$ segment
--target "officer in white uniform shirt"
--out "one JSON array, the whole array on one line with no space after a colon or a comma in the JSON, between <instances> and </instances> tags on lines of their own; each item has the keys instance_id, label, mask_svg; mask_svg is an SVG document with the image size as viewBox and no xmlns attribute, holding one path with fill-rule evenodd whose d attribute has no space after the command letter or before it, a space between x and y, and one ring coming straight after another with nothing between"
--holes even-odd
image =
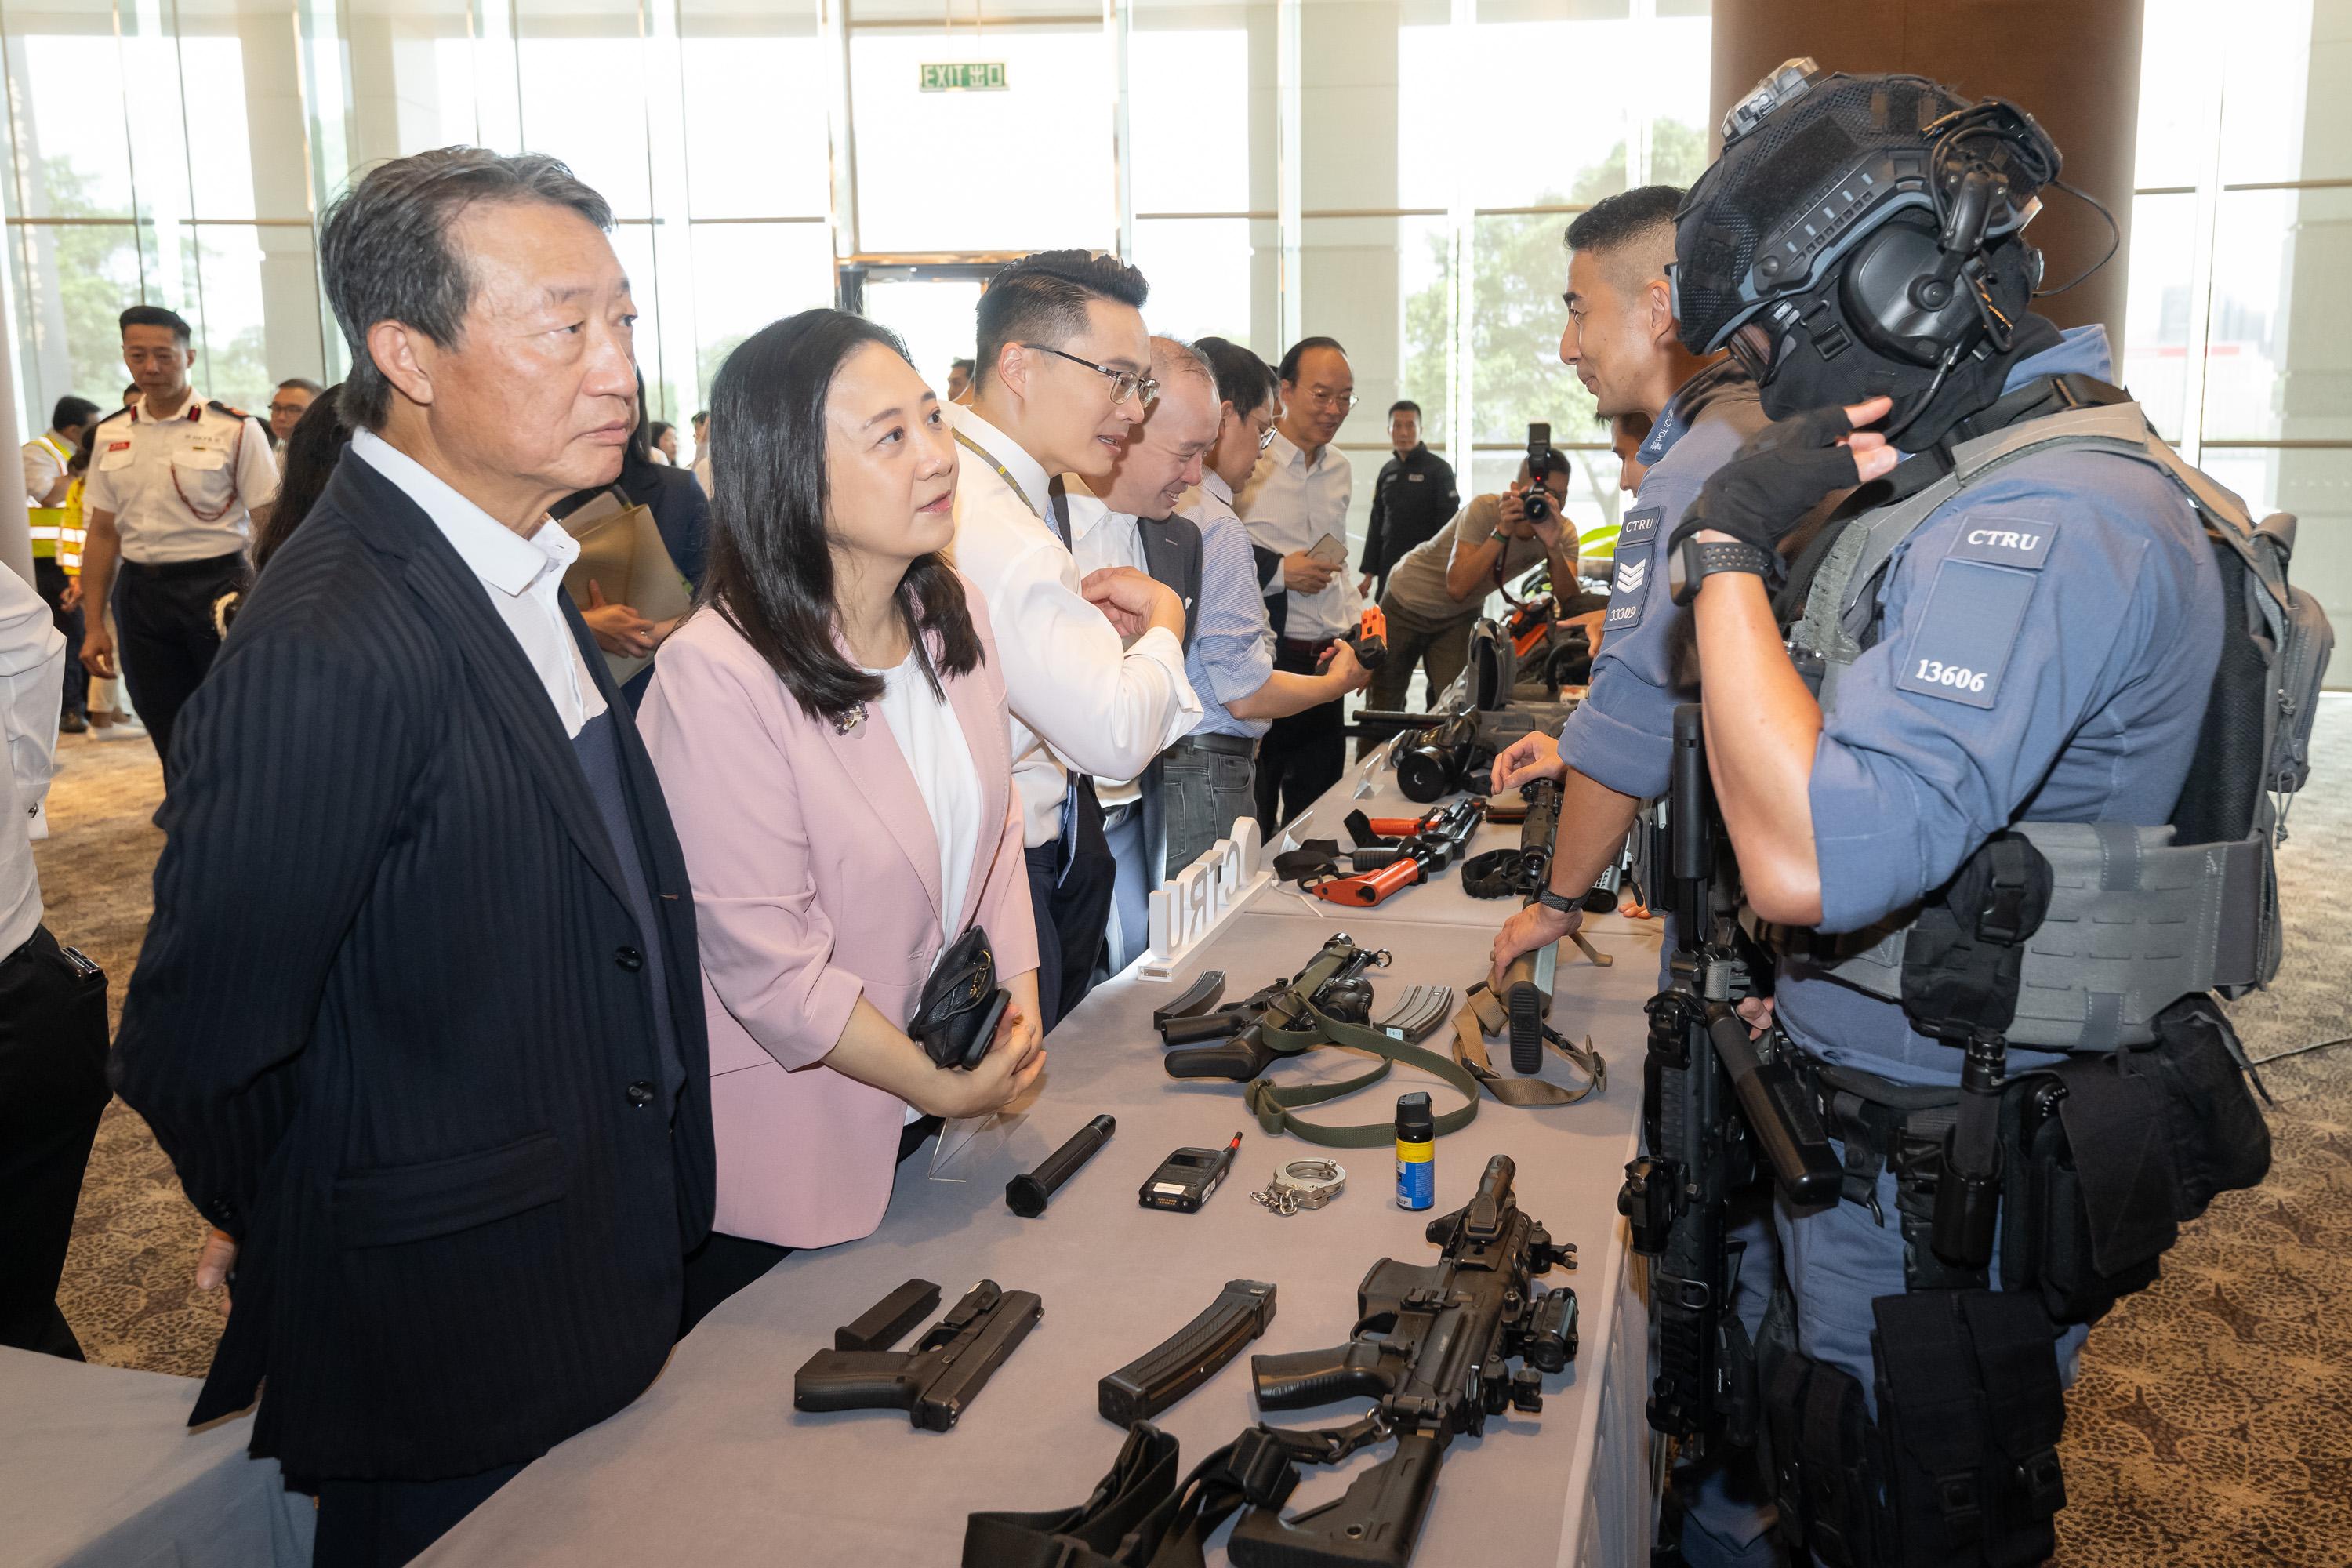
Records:
<instances>
[{"instance_id":1,"label":"officer in white uniform shirt","mask_svg":"<svg viewBox=\"0 0 2352 1568\"><path fill-rule=\"evenodd\" d=\"M1115 878L1091 777L1132 779L1199 718L1200 706L1184 675L1183 608L1176 594L1129 565L1080 574L1059 474L1103 480L1157 394L1140 309L1149 289L1140 274L1111 258L1063 250L1035 254L997 274L977 309L979 376L971 405L950 408L961 457L956 500L955 562L990 605L1011 710L1013 787L1024 815L1028 869L1040 951L1039 1003L1048 1030L1086 994L1102 946Z\"/></svg>"},{"instance_id":2,"label":"officer in white uniform shirt","mask_svg":"<svg viewBox=\"0 0 2352 1568\"><path fill-rule=\"evenodd\" d=\"M1234 502L1255 551L1276 640L1276 670L1315 676L1332 642L1358 626L1361 598L1346 565L1352 473L1347 459L1330 446L1356 400L1351 370L1341 344L1328 337L1308 337L1289 349L1276 371L1282 407L1276 436ZM1258 817L1269 838L1282 823L1294 819L1339 780L1345 767L1343 701L1336 700L1273 721L1260 746L1255 780Z\"/></svg>"},{"instance_id":3,"label":"officer in white uniform shirt","mask_svg":"<svg viewBox=\"0 0 2352 1568\"><path fill-rule=\"evenodd\" d=\"M135 306L121 314L124 357L142 396L99 426L84 494L88 528L83 567L84 599L93 606L105 605L111 588L121 656L101 615L91 615L80 657L93 676L111 679L120 671L163 761L167 788L172 770L170 741L176 716L209 668L223 635L219 607L247 584L247 546L278 495L278 475L261 423L242 411L200 398L190 385L191 329L180 316L158 306Z\"/></svg>"}]
</instances>

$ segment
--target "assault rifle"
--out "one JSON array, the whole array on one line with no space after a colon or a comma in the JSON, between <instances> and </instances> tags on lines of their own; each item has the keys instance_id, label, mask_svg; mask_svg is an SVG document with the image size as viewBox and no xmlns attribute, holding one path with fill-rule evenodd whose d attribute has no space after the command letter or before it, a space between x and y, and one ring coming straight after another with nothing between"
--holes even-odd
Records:
<instances>
[{"instance_id":1,"label":"assault rifle","mask_svg":"<svg viewBox=\"0 0 2352 1568\"><path fill-rule=\"evenodd\" d=\"M1346 1427L1313 1432L1255 1426L1234 1448L1276 1447L1294 1462L1330 1464L1393 1436L1396 1452L1358 1477L1336 1501L1285 1519L1279 1509L1296 1479L1256 1487L1230 1539L1229 1554L1243 1568L1401 1568L1410 1561L1429 1508L1445 1451L1456 1435L1481 1433L1489 1415L1541 1410L1543 1374L1564 1370L1577 1352L1577 1302L1571 1289L1545 1289L1531 1281L1558 1265L1574 1266L1573 1244L1554 1244L1547 1229L1518 1208L1513 1191L1515 1163L1499 1154L1488 1162L1470 1205L1427 1226L1427 1239L1444 1250L1438 1263L1423 1267L1387 1258L1376 1262L1359 1288L1358 1333L1349 1343L1330 1350L1252 1358L1256 1400L1262 1412L1305 1408L1351 1397L1375 1400L1372 1412Z\"/></svg>"},{"instance_id":2,"label":"assault rifle","mask_svg":"<svg viewBox=\"0 0 2352 1568\"><path fill-rule=\"evenodd\" d=\"M1740 932L1738 869L1711 798L1698 704L1676 709L1663 854L1677 940L1667 987L1645 1005L1650 1019L1644 1075L1644 1154L1629 1163L1619 1200L1636 1249L1658 1260L1651 1271L1658 1358L1647 1415L1653 1426L1696 1455L1717 1436L1738 1447L1752 1441L1757 1413L1751 1344L1731 1307L1736 1264L1727 1247L1726 1208L1732 1194L1765 1168L1791 1205L1815 1208L1838 1197L1843 1173L1817 1111L1791 1069L1794 1047L1775 1030L1752 1042L1735 1004L1753 994L1763 961Z\"/></svg>"}]
</instances>

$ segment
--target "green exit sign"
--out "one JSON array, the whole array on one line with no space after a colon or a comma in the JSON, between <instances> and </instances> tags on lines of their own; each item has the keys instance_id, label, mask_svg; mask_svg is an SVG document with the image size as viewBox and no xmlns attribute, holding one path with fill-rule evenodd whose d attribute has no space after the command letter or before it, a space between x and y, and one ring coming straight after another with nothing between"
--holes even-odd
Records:
<instances>
[{"instance_id":1,"label":"green exit sign","mask_svg":"<svg viewBox=\"0 0 2352 1568\"><path fill-rule=\"evenodd\" d=\"M925 64L920 67L920 90L925 92L1005 90L1007 86L1005 65L1002 62L980 62L976 63Z\"/></svg>"}]
</instances>

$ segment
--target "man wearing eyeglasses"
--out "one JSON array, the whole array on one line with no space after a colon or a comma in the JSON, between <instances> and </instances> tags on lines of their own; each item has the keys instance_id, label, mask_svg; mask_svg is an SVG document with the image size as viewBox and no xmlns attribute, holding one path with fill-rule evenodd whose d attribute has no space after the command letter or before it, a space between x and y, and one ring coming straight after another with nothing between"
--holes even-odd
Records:
<instances>
[{"instance_id":1,"label":"man wearing eyeglasses","mask_svg":"<svg viewBox=\"0 0 2352 1568\"><path fill-rule=\"evenodd\" d=\"M304 377L291 377L279 383L274 392L269 406L268 431L273 447L281 447L288 441L303 415L323 390L319 384Z\"/></svg>"},{"instance_id":2,"label":"man wearing eyeglasses","mask_svg":"<svg viewBox=\"0 0 2352 1568\"><path fill-rule=\"evenodd\" d=\"M1276 641L1276 669L1314 676L1331 643L1358 625L1362 602L1354 582L1347 574L1347 517L1352 495L1352 471L1332 443L1356 401L1352 372L1341 344L1328 337L1307 337L1289 349L1276 371L1281 408L1274 437L1234 503L1255 547ZM1274 721L1260 746L1255 784L1258 817L1269 838L1281 824L1298 816L1339 778L1345 766L1343 703L1335 700Z\"/></svg>"},{"instance_id":3,"label":"man wearing eyeglasses","mask_svg":"<svg viewBox=\"0 0 2352 1568\"><path fill-rule=\"evenodd\" d=\"M1039 1000L1047 1030L1084 996L1103 942L1116 875L1091 778L1133 779L1200 718L1200 704L1184 675L1184 609L1177 595L1131 565L1079 574L1062 474L1105 487L1129 437L1159 395L1140 310L1149 291L1142 274L1110 257L1069 250L1033 255L996 274L978 304L976 375L971 404L950 408L960 455L954 559L989 604L1011 710L1013 791L1022 811L1040 955Z\"/></svg>"}]
</instances>

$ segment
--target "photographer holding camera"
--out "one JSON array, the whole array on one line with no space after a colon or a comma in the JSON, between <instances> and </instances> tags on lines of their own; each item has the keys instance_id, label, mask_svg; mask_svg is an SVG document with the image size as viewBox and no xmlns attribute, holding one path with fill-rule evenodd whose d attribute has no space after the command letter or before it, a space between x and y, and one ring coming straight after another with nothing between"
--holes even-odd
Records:
<instances>
[{"instance_id":1,"label":"photographer holding camera","mask_svg":"<svg viewBox=\"0 0 2352 1568\"><path fill-rule=\"evenodd\" d=\"M1540 562L1548 562L1555 587L1576 584L1577 537L1560 514L1569 479L1564 455L1545 447L1546 480L1531 482L1529 463L1523 460L1517 479L1504 494L1476 496L1445 526L1395 563L1379 604L1389 624L1389 658L1373 675L1369 705L1375 710L1402 710L1414 666L1425 667L1432 703L1454 682L1466 660L1469 637L1489 595ZM1578 613L1564 605L1562 614Z\"/></svg>"}]
</instances>

